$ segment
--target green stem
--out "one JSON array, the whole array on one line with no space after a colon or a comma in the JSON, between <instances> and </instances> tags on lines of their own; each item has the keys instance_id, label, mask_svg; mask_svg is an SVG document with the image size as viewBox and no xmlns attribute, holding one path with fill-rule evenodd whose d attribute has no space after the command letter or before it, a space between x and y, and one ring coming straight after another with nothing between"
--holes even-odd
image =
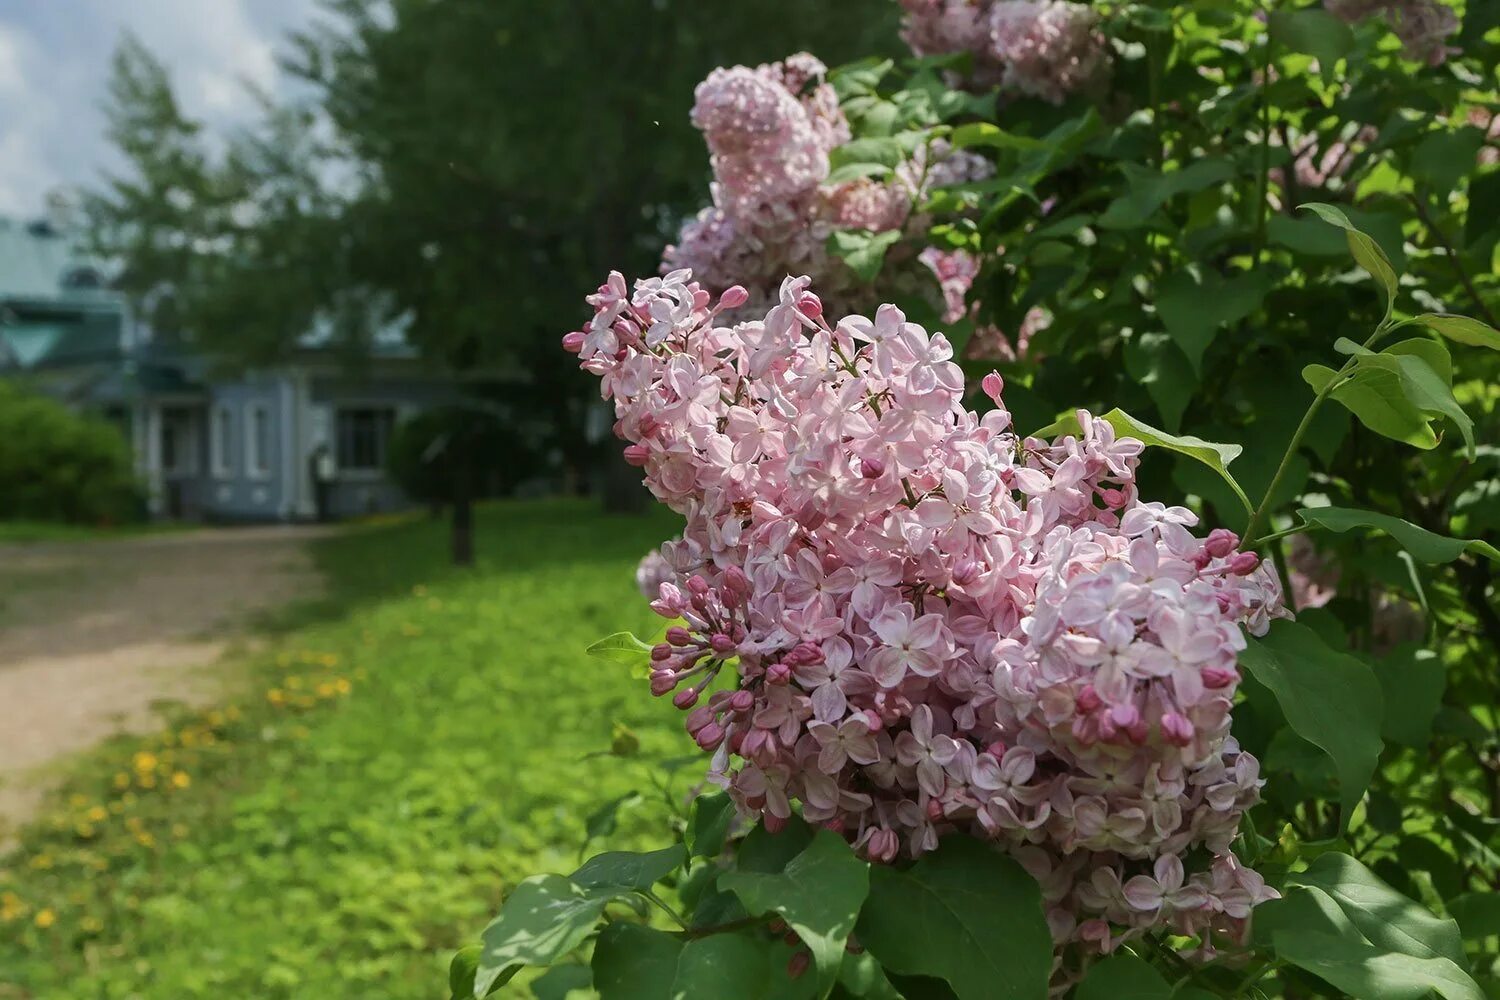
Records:
<instances>
[{"instance_id":1,"label":"green stem","mask_svg":"<svg viewBox=\"0 0 1500 1000\"><path fill-rule=\"evenodd\" d=\"M648 888L640 891L645 898L668 914L683 930L688 930L689 926L687 922L676 910L663 900L652 890L652 889Z\"/></svg>"},{"instance_id":2,"label":"green stem","mask_svg":"<svg viewBox=\"0 0 1500 1000\"><path fill-rule=\"evenodd\" d=\"M1342 384L1353 369L1357 357L1350 357L1331 380L1319 390L1296 429L1260 503L1253 513L1242 536L1247 539L1255 538L1259 528L1268 521L1273 499L1318 411L1327 397ZM1390 324L1384 320L1362 346L1368 350L1386 333ZM1261 539L1257 544L1263 543L1266 539Z\"/></svg>"},{"instance_id":3,"label":"green stem","mask_svg":"<svg viewBox=\"0 0 1500 1000\"><path fill-rule=\"evenodd\" d=\"M1249 543L1249 548L1258 548L1265 544L1298 534L1308 532L1317 526L1304 523L1300 523L1291 527L1265 535Z\"/></svg>"}]
</instances>

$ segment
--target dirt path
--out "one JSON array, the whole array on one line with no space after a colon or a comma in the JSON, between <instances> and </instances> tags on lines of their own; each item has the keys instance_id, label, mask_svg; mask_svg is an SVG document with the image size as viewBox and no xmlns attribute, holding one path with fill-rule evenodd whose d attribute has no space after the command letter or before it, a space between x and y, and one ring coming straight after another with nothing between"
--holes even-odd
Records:
<instances>
[{"instance_id":1,"label":"dirt path","mask_svg":"<svg viewBox=\"0 0 1500 1000\"><path fill-rule=\"evenodd\" d=\"M214 663L253 617L292 600L316 596L322 584L304 546L308 540L336 529L281 526L190 531L113 540L0 546L0 833L33 810L51 780L48 765L120 731L150 726L153 704L163 701L202 703L216 695L220 679L204 666Z\"/></svg>"}]
</instances>

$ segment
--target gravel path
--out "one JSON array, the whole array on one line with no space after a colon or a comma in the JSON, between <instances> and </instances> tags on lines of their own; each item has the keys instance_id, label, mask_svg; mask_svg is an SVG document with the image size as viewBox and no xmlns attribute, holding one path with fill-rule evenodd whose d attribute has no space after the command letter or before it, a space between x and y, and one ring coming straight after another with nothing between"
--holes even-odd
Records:
<instances>
[{"instance_id":1,"label":"gravel path","mask_svg":"<svg viewBox=\"0 0 1500 1000\"><path fill-rule=\"evenodd\" d=\"M29 815L51 783L52 764L115 733L152 726L152 705L162 701L202 703L215 697L221 677L205 667L216 662L232 640L243 635L256 614L319 593L321 583L304 544L337 528L294 526L194 530L110 540L0 546L0 831Z\"/></svg>"}]
</instances>

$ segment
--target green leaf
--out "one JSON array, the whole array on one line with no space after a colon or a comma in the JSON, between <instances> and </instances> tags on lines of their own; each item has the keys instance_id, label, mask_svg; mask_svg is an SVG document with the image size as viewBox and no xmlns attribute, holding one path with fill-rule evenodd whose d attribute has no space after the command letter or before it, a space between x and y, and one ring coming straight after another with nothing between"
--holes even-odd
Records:
<instances>
[{"instance_id":1,"label":"green leaf","mask_svg":"<svg viewBox=\"0 0 1500 1000\"><path fill-rule=\"evenodd\" d=\"M1149 447L1158 447L1193 458L1212 469L1229 485L1248 512L1253 510L1250 501L1228 470L1228 465L1243 452L1239 445L1209 442L1190 435L1173 435L1149 425L1116 408L1105 414L1104 418L1120 436L1129 436L1140 440Z\"/></svg>"},{"instance_id":2,"label":"green leaf","mask_svg":"<svg viewBox=\"0 0 1500 1000\"><path fill-rule=\"evenodd\" d=\"M1268 283L1262 275L1255 273L1240 274L1226 280L1213 271L1206 271L1200 284L1186 269L1174 272L1158 284L1155 306L1167 332L1190 361L1195 372L1201 372L1202 358L1220 329L1243 319L1258 308L1268 290Z\"/></svg>"},{"instance_id":3,"label":"green leaf","mask_svg":"<svg viewBox=\"0 0 1500 1000\"><path fill-rule=\"evenodd\" d=\"M690 857L713 857L722 852L728 830L736 815L734 804L726 792L700 795L694 799L683 838Z\"/></svg>"},{"instance_id":4,"label":"green leaf","mask_svg":"<svg viewBox=\"0 0 1500 1000\"><path fill-rule=\"evenodd\" d=\"M530 877L520 883L505 901L498 916L482 933L483 948L475 977L474 994L482 996L493 986L526 965L550 965L570 953L589 937L609 902L619 898L621 892L608 888L585 888L560 875L549 874Z\"/></svg>"},{"instance_id":5,"label":"green leaf","mask_svg":"<svg viewBox=\"0 0 1500 1000\"><path fill-rule=\"evenodd\" d=\"M1465 316L1442 313L1425 313L1414 318L1415 321L1431 329L1450 340L1464 345L1485 347L1495 350L1500 350L1500 333L1483 322Z\"/></svg>"},{"instance_id":6,"label":"green leaf","mask_svg":"<svg viewBox=\"0 0 1500 1000\"><path fill-rule=\"evenodd\" d=\"M1493 937L1500 937L1500 894L1492 892L1474 892L1456 897L1447 902L1447 909L1456 921L1465 940L1476 942Z\"/></svg>"},{"instance_id":7,"label":"green leaf","mask_svg":"<svg viewBox=\"0 0 1500 1000\"><path fill-rule=\"evenodd\" d=\"M1337 852L1321 855L1305 871L1288 875L1286 885L1316 888L1325 893L1368 941L1382 950L1424 958L1447 958L1463 968L1466 964L1459 928L1455 920L1438 918L1420 904L1394 889L1353 857Z\"/></svg>"},{"instance_id":8,"label":"green leaf","mask_svg":"<svg viewBox=\"0 0 1500 1000\"><path fill-rule=\"evenodd\" d=\"M1182 169L1161 173L1127 162L1120 166L1126 177L1129 190L1111 203L1097 221L1102 228L1121 230L1138 228L1146 224L1157 211L1173 197L1198 191L1231 178L1236 172L1231 160L1220 158L1197 159Z\"/></svg>"},{"instance_id":9,"label":"green leaf","mask_svg":"<svg viewBox=\"0 0 1500 1000\"><path fill-rule=\"evenodd\" d=\"M1482 539L1462 539L1437 534L1392 515L1350 508L1320 507L1300 509L1297 513L1303 522L1337 532L1344 532L1354 528L1370 528L1387 534L1417 559L1428 564L1451 563L1468 550L1500 563L1500 550Z\"/></svg>"},{"instance_id":10,"label":"green leaf","mask_svg":"<svg viewBox=\"0 0 1500 1000\"><path fill-rule=\"evenodd\" d=\"M1402 389L1400 376L1394 372L1377 368L1368 368L1354 373L1336 386L1329 395L1355 415L1366 427L1386 437L1426 450L1437 447L1438 439L1430 424L1430 419L1418 411L1407 399ZM1301 373L1305 381L1319 392L1340 376L1334 370L1322 365L1313 364L1305 367Z\"/></svg>"},{"instance_id":11,"label":"green leaf","mask_svg":"<svg viewBox=\"0 0 1500 1000\"><path fill-rule=\"evenodd\" d=\"M885 176L891 173L892 168L881 163L865 162L850 162L832 170L825 180L827 185L837 185L867 177Z\"/></svg>"},{"instance_id":12,"label":"green leaf","mask_svg":"<svg viewBox=\"0 0 1500 1000\"><path fill-rule=\"evenodd\" d=\"M606 927L599 937L592 960L593 983L602 1000L694 1000L707 997L716 1000L762 1000L769 995L772 984L767 956L770 943L744 934L718 934L691 940L633 923L615 922Z\"/></svg>"},{"instance_id":13,"label":"green leaf","mask_svg":"<svg viewBox=\"0 0 1500 1000\"><path fill-rule=\"evenodd\" d=\"M1198 376L1189 359L1166 333L1146 332L1131 337L1125 345L1124 358L1127 372L1134 380L1145 388L1160 412L1162 421L1173 430L1180 425L1182 415L1198 385Z\"/></svg>"},{"instance_id":14,"label":"green leaf","mask_svg":"<svg viewBox=\"0 0 1500 1000\"><path fill-rule=\"evenodd\" d=\"M1374 671L1381 685L1385 706L1401 706L1399 711L1386 711L1382 727L1382 737L1387 741L1415 747L1425 747L1428 743L1446 684L1446 672L1437 653L1412 642L1397 647L1374 663Z\"/></svg>"},{"instance_id":15,"label":"green leaf","mask_svg":"<svg viewBox=\"0 0 1500 1000\"><path fill-rule=\"evenodd\" d=\"M581 964L568 964L553 967L529 985L535 1000L566 1000L574 991L589 991L592 985L592 975L589 967Z\"/></svg>"},{"instance_id":16,"label":"green leaf","mask_svg":"<svg viewBox=\"0 0 1500 1000\"><path fill-rule=\"evenodd\" d=\"M873 281L880 271L887 250L901 238L900 230L891 230L877 233L866 230L836 230L829 235L828 248L830 253L842 259L861 281L868 283Z\"/></svg>"},{"instance_id":17,"label":"green leaf","mask_svg":"<svg viewBox=\"0 0 1500 1000\"><path fill-rule=\"evenodd\" d=\"M465 947L454 954L449 967L449 984L452 1000L473 1000L475 979L482 948L477 945Z\"/></svg>"},{"instance_id":18,"label":"green leaf","mask_svg":"<svg viewBox=\"0 0 1500 1000\"><path fill-rule=\"evenodd\" d=\"M1353 226L1344 213L1335 206L1319 203L1305 203L1298 208L1311 211L1326 222L1345 230L1349 248L1356 261L1380 284L1385 294L1386 305L1385 318L1389 319L1393 308L1398 286L1398 276L1386 253L1372 237Z\"/></svg>"},{"instance_id":19,"label":"green leaf","mask_svg":"<svg viewBox=\"0 0 1500 1000\"><path fill-rule=\"evenodd\" d=\"M638 666L644 658L649 658L652 646L639 639L632 632L622 631L607 636L591 644L586 650L589 655Z\"/></svg>"},{"instance_id":20,"label":"green leaf","mask_svg":"<svg viewBox=\"0 0 1500 1000\"><path fill-rule=\"evenodd\" d=\"M1117 954L1096 963L1091 967L1074 995L1074 1000L1173 1000L1172 988L1160 973L1142 959L1126 954Z\"/></svg>"},{"instance_id":21,"label":"green leaf","mask_svg":"<svg viewBox=\"0 0 1500 1000\"><path fill-rule=\"evenodd\" d=\"M605 803L588 815L585 822L585 830L586 834L585 845L593 840L613 834L617 827L619 812L637 804L643 799L640 791L631 791Z\"/></svg>"},{"instance_id":22,"label":"green leaf","mask_svg":"<svg viewBox=\"0 0 1500 1000\"><path fill-rule=\"evenodd\" d=\"M870 895L861 914L857 931L860 941L888 971L898 975L928 976L945 980L961 1000L1044 1000L1047 996L1053 950L1037 884L1016 862L988 845L965 837L950 836L906 872L882 865L871 869Z\"/></svg>"},{"instance_id":23,"label":"green leaf","mask_svg":"<svg viewBox=\"0 0 1500 1000\"><path fill-rule=\"evenodd\" d=\"M812 842L814 834L811 826L796 815L789 819L784 828L774 834L769 832L762 823L756 825L739 844L735 858L737 870L773 874L779 873Z\"/></svg>"},{"instance_id":24,"label":"green leaf","mask_svg":"<svg viewBox=\"0 0 1500 1000\"><path fill-rule=\"evenodd\" d=\"M1351 28L1335 16L1319 8L1312 7L1296 10L1273 10L1267 19L1271 41L1292 51L1313 55L1318 61L1321 74L1325 81L1332 79L1338 60L1355 49L1355 37Z\"/></svg>"},{"instance_id":25,"label":"green leaf","mask_svg":"<svg viewBox=\"0 0 1500 1000\"><path fill-rule=\"evenodd\" d=\"M1256 911L1255 936L1270 940L1278 958L1317 975L1352 996L1370 1000L1419 1000L1435 992L1450 1000L1481 1000L1482 994L1461 964L1446 956L1426 957L1390 947L1385 938L1373 943L1351 917L1350 909L1316 885L1293 885L1283 899L1265 904ZM1379 921L1366 913L1366 925ZM1396 894L1408 907L1417 905Z\"/></svg>"},{"instance_id":26,"label":"green leaf","mask_svg":"<svg viewBox=\"0 0 1500 1000\"><path fill-rule=\"evenodd\" d=\"M1466 444L1470 461L1474 460L1476 445L1473 432L1473 422L1454 398L1451 386L1440 371L1436 370L1425 355L1408 344L1396 346L1378 354L1356 356L1354 374L1357 378L1365 372L1381 372L1395 375L1398 389L1411 407L1426 417L1445 416L1457 426Z\"/></svg>"},{"instance_id":27,"label":"green leaf","mask_svg":"<svg viewBox=\"0 0 1500 1000\"><path fill-rule=\"evenodd\" d=\"M644 891L682 866L686 856L682 845L672 846L648 853L622 852L607 852L591 858L570 876L573 882L585 888L612 888L624 891L633 890Z\"/></svg>"},{"instance_id":28,"label":"green leaf","mask_svg":"<svg viewBox=\"0 0 1500 1000\"><path fill-rule=\"evenodd\" d=\"M987 147L1028 151L1048 148L1048 144L1043 140L1025 136L1014 135L988 122L974 122L956 126L948 139L954 148Z\"/></svg>"},{"instance_id":29,"label":"green leaf","mask_svg":"<svg viewBox=\"0 0 1500 1000\"><path fill-rule=\"evenodd\" d=\"M1278 620L1264 638L1250 640L1239 661L1262 684L1274 694L1289 725L1299 736L1323 750L1333 761L1339 777L1341 808L1340 831L1347 827L1352 812L1364 794L1383 746L1380 736L1383 713L1381 686L1371 670L1357 658L1331 650L1315 632L1303 625Z\"/></svg>"},{"instance_id":30,"label":"green leaf","mask_svg":"<svg viewBox=\"0 0 1500 1000\"><path fill-rule=\"evenodd\" d=\"M869 865L855 856L845 839L831 831L819 828L810 844L777 875L735 870L720 877L720 886L736 894L752 916L774 912L781 915L811 951L818 973L819 997L826 997L836 981L847 941L869 890Z\"/></svg>"}]
</instances>

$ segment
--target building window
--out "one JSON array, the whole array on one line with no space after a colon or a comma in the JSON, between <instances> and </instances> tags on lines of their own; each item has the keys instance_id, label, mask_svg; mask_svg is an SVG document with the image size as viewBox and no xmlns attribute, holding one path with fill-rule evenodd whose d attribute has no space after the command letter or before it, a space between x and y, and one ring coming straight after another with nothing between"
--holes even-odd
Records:
<instances>
[{"instance_id":1,"label":"building window","mask_svg":"<svg viewBox=\"0 0 1500 1000\"><path fill-rule=\"evenodd\" d=\"M171 475L192 475L198 470L195 455L198 440L194 412L188 408L172 406L162 408L160 419L160 459L162 472Z\"/></svg>"},{"instance_id":2,"label":"building window","mask_svg":"<svg viewBox=\"0 0 1500 1000\"><path fill-rule=\"evenodd\" d=\"M337 464L341 471L378 471L385 467L388 447L395 420L395 410L389 407L359 407L339 410L337 417Z\"/></svg>"},{"instance_id":3,"label":"building window","mask_svg":"<svg viewBox=\"0 0 1500 1000\"><path fill-rule=\"evenodd\" d=\"M270 476L271 462L271 441L270 410L265 404L257 403L248 406L246 412L246 432L245 439L246 449L245 466L247 474L253 477L264 478Z\"/></svg>"},{"instance_id":4,"label":"building window","mask_svg":"<svg viewBox=\"0 0 1500 1000\"><path fill-rule=\"evenodd\" d=\"M211 433L211 463L214 476L226 479L232 475L233 431L232 411L227 405L214 408Z\"/></svg>"}]
</instances>

